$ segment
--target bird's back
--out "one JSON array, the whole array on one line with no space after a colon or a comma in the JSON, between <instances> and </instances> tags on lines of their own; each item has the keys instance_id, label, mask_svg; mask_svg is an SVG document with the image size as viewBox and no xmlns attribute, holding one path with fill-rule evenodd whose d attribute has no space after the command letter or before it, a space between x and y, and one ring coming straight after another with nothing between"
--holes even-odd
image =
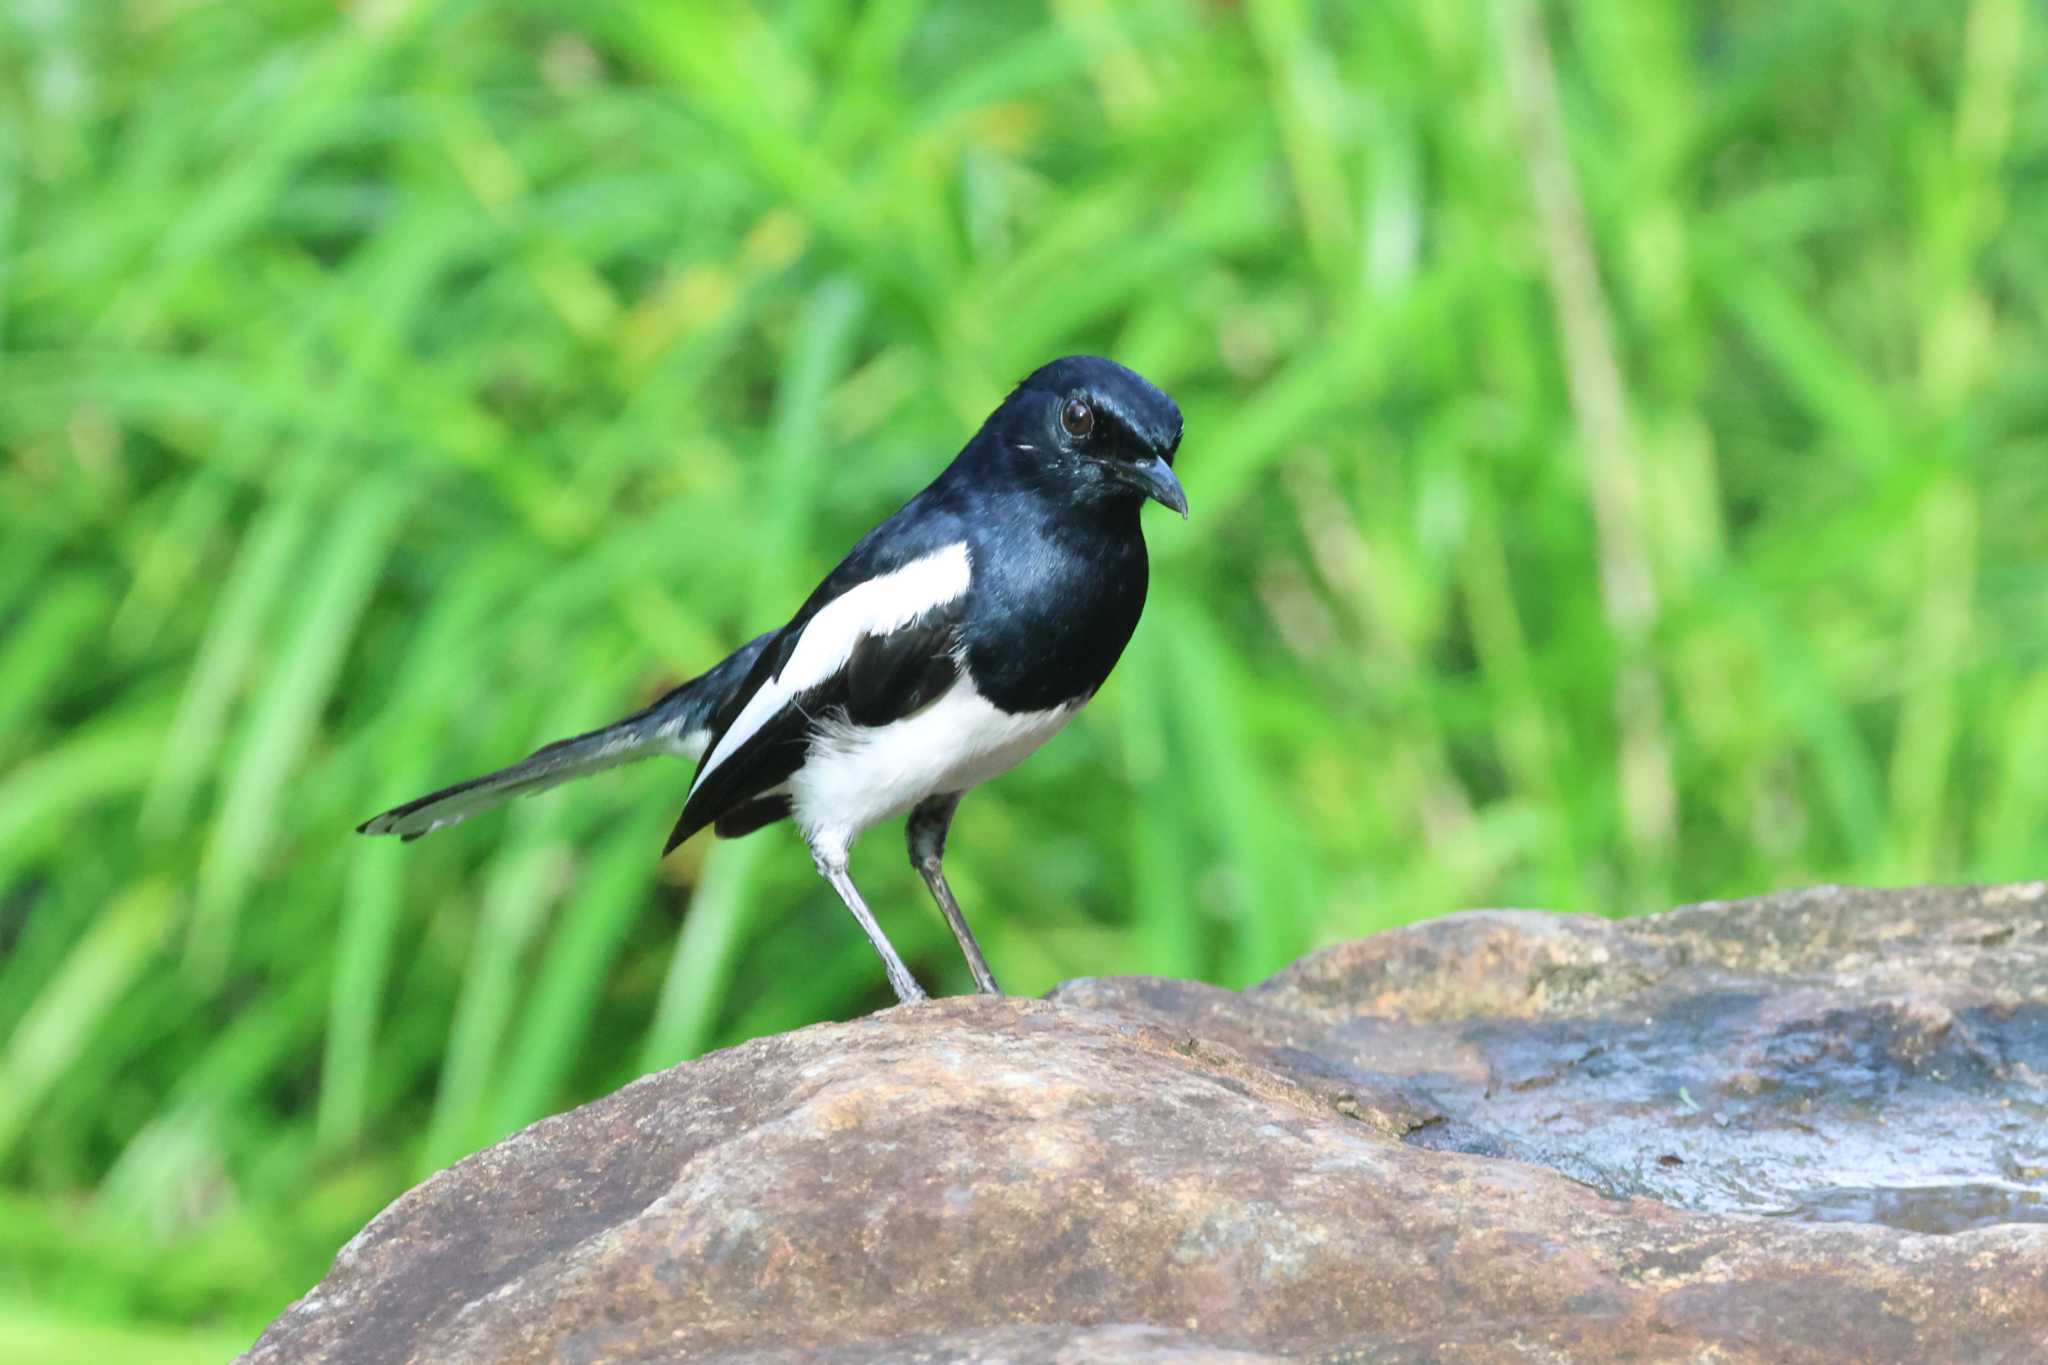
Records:
<instances>
[{"instance_id":1,"label":"bird's back","mask_svg":"<svg viewBox=\"0 0 2048 1365\"><path fill-rule=\"evenodd\" d=\"M1018 475L1014 458L986 431L967 446L939 477L855 545L763 652L751 675L714 719L713 738L671 842L744 811L743 830L786 813L806 795L798 773L815 753L879 752L865 736L949 699L960 718L933 720L934 741L959 747L958 763L918 757L923 732L888 731L906 770L967 785L1004 770L1047 738L1104 682L1135 629L1147 592L1147 560L1135 506L1079 519L1051 493ZM836 639L840 615L863 593L862 612L893 612L901 618L850 643ZM943 587L928 601L914 596L957 568L960 592ZM811 669L805 654L832 657L837 670ZM889 670L874 687L861 688L865 673ZM892 606L905 593L917 612ZM898 785L911 793L917 784L907 776ZM875 624L862 614L858 630Z\"/></svg>"}]
</instances>

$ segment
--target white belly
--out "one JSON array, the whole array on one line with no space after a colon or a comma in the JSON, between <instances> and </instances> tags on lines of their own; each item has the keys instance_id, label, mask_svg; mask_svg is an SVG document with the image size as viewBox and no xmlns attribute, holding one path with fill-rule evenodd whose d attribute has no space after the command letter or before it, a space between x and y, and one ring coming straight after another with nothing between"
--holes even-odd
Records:
<instances>
[{"instance_id":1,"label":"white belly","mask_svg":"<svg viewBox=\"0 0 2048 1365\"><path fill-rule=\"evenodd\" d=\"M964 673L949 691L916 713L881 727L865 727L827 720L821 724L803 764L788 782L795 821L815 848L840 852L872 824L902 813L931 795L961 791L1008 771L1058 731L1079 708L1079 703L1014 715L1001 711L979 694Z\"/></svg>"}]
</instances>

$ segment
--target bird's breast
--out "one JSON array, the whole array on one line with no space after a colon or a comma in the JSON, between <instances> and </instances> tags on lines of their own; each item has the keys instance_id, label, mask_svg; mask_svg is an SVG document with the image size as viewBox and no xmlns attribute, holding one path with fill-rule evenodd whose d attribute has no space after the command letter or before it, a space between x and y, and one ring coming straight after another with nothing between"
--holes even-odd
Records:
<instances>
[{"instance_id":1,"label":"bird's breast","mask_svg":"<svg viewBox=\"0 0 2048 1365\"><path fill-rule=\"evenodd\" d=\"M1006 713L1033 713L1084 702L1102 685L1127 645L1142 612L1147 588L1147 568L1142 540L1091 548L1085 553L1058 543L1041 543L1001 558L976 556L972 601L963 632L967 670L983 696Z\"/></svg>"},{"instance_id":2,"label":"bird's breast","mask_svg":"<svg viewBox=\"0 0 2048 1365\"><path fill-rule=\"evenodd\" d=\"M914 713L880 727L861 726L833 716L820 717L813 727L805 759L789 783L796 816L807 836L821 836L834 847L850 841L873 824L901 813L934 794L963 791L1010 770L1062 728L1080 704L1056 706L1039 711L1011 712L991 702L965 674L940 697Z\"/></svg>"}]
</instances>

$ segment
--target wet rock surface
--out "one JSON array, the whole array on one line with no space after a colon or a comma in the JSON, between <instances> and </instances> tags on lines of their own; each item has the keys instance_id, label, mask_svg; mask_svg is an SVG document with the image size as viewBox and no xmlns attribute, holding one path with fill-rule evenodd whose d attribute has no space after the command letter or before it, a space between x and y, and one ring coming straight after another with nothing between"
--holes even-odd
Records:
<instances>
[{"instance_id":1,"label":"wet rock surface","mask_svg":"<svg viewBox=\"0 0 2048 1365\"><path fill-rule=\"evenodd\" d=\"M2003 1222L2048 1222L2048 955L2042 887L1879 892L1828 889L1757 902L1699 906L1626 923L1518 912L1468 914L1327 950L1219 1007L1235 1040L1282 1069L1391 1084L1434 1112L1406 1140L1440 1149L1510 1157L1553 1167L1612 1197L1641 1196L1681 1208L1827 1221L1876 1222L1936 1234ZM1193 1015L1210 989L1181 982L1072 982L1054 998L1170 1020Z\"/></svg>"},{"instance_id":2,"label":"wet rock surface","mask_svg":"<svg viewBox=\"0 0 2048 1365\"><path fill-rule=\"evenodd\" d=\"M953 998L761 1040L664 1072L527 1130L433 1178L398 1201L343 1250L329 1276L266 1331L246 1360L962 1360L2038 1360L2048 1348L2048 885L1883 892L1825 889L1621 922L1525 912L1463 914L1323 950L1248 992L1134 977L1070 982L1046 1001Z\"/></svg>"}]
</instances>

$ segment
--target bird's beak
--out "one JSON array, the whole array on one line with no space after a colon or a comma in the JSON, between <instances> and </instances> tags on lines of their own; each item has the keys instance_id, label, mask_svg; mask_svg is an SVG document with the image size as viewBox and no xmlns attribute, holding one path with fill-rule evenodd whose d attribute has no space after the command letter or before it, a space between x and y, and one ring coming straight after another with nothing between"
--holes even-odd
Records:
<instances>
[{"instance_id":1,"label":"bird's beak","mask_svg":"<svg viewBox=\"0 0 2048 1365\"><path fill-rule=\"evenodd\" d=\"M1169 465L1163 460L1156 457L1149 458L1124 466L1128 481L1152 499L1188 518L1189 508L1183 488Z\"/></svg>"}]
</instances>

